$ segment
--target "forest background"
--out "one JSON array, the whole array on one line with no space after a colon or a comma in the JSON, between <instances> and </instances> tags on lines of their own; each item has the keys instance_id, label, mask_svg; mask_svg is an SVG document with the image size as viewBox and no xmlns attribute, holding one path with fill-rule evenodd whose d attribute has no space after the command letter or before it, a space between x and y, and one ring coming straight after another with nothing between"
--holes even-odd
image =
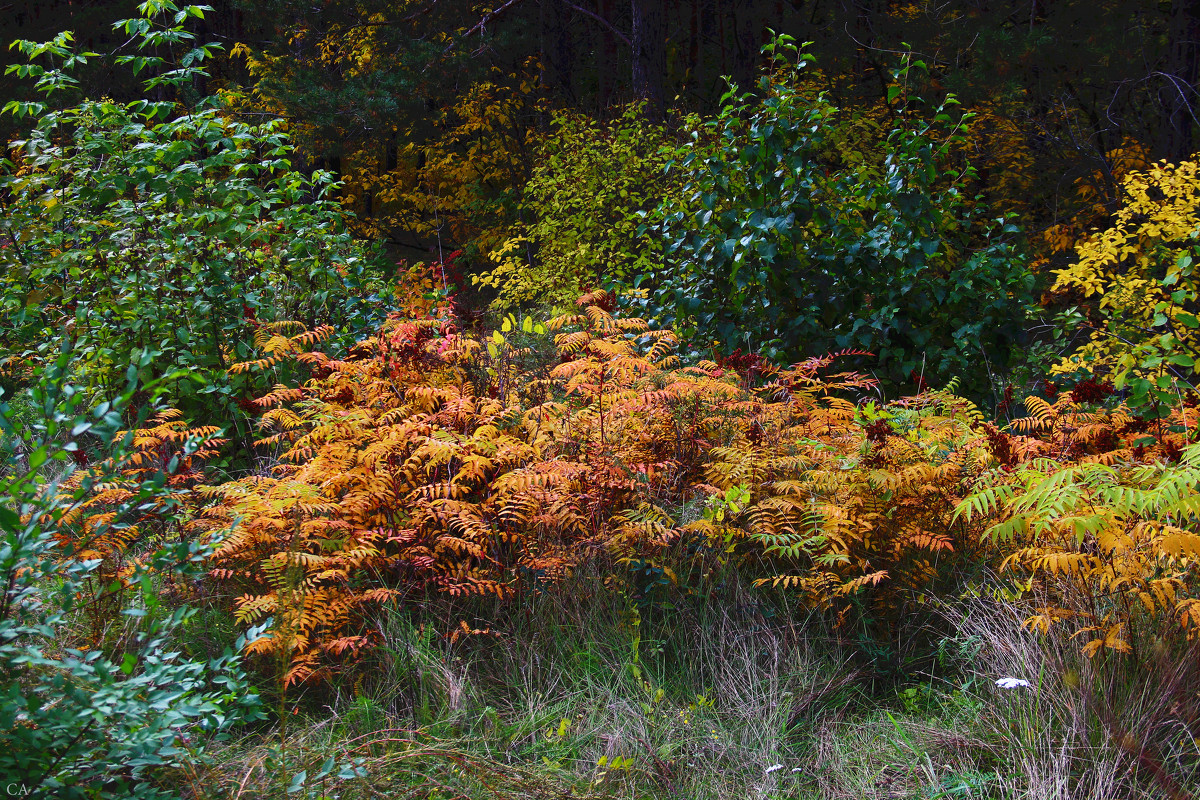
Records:
<instances>
[{"instance_id":1,"label":"forest background","mask_svg":"<svg viewBox=\"0 0 1200 800\"><path fill-rule=\"evenodd\" d=\"M1200 174L1195 160L1200 11L1192 2L841 3L770 0L461 0L82 3L8 3L0 202L3 598L0 608L0 776L42 797L1193 797L1200 789L1197 555Z\"/></svg>"}]
</instances>

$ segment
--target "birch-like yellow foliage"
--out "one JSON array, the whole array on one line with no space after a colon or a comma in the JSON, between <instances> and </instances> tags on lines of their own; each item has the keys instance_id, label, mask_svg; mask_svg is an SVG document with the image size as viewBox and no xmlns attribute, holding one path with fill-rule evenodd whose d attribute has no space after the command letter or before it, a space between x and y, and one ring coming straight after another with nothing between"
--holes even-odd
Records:
<instances>
[{"instance_id":1,"label":"birch-like yellow foliage","mask_svg":"<svg viewBox=\"0 0 1200 800\"><path fill-rule=\"evenodd\" d=\"M1096 233L1076 247L1077 261L1057 274L1055 290L1075 291L1087 297L1099 297L1098 308L1103 323L1093 329L1089 341L1055 368L1056 372L1071 372L1082 368L1096 374L1113 374L1119 387L1132 375L1147 380L1160 389L1167 389L1176 379L1188 380L1200 367L1200 331L1196 315L1200 284L1193 262L1197 255L1197 236L1200 231L1200 162L1187 161L1177 164L1159 163L1144 171L1131 172L1122 183L1123 203L1109 228Z\"/></svg>"}]
</instances>

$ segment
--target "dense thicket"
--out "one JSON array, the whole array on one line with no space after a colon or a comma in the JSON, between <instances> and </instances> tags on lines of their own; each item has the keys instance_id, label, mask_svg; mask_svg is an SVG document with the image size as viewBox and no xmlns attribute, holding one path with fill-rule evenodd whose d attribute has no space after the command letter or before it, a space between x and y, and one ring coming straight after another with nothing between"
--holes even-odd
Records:
<instances>
[{"instance_id":1,"label":"dense thicket","mask_svg":"<svg viewBox=\"0 0 1200 800\"><path fill-rule=\"evenodd\" d=\"M830 721L898 702L883 713L914 758L919 749L890 711L946 713L983 737L939 744L961 760L908 775L912 796L1187 796L1199 772L1193 638L1200 627L1198 449L1200 178L1193 151L1198 19L1189 3L864 4L694 0L226 2L211 8L149 0L124 20L114 4L15 4L4 121L12 135L0 171L0 579L0 776L46 797L204 796L211 775L232 794L372 795L377 778L424 797L649 794L835 796L827 781L747 759L751 744L723 745L719 729L826 757ZM548 691L530 671L544 651L565 664L587 707L559 718L512 722ZM781 667L816 630L840 671L820 686ZM328 744L295 746L301 694L360 721L329 723ZM520 661L523 673L479 691L479 719L464 720L463 653L487 680ZM235 776L218 762L234 730L267 742ZM726 657L746 641L744 672L767 676L771 701L731 681ZM584 730L606 708L638 723L641 732ZM586 628L614 638L616 655L570 638ZM254 733L263 694L275 701L273 734ZM469 753L429 738L454 734L485 743ZM597 685L634 694L597 700Z\"/></svg>"}]
</instances>

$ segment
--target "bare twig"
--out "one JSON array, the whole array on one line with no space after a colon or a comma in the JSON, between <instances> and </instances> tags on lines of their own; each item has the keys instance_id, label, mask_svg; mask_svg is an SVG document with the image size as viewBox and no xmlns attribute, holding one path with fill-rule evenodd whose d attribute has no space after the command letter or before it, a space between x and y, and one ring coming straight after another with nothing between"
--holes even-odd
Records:
<instances>
[{"instance_id":1,"label":"bare twig","mask_svg":"<svg viewBox=\"0 0 1200 800\"><path fill-rule=\"evenodd\" d=\"M460 38L464 39L484 30L493 20L521 1L522 0L508 0L508 2L489 13L478 23L463 34ZM443 51L443 55L448 54L454 47L457 41L452 41Z\"/></svg>"},{"instance_id":2,"label":"bare twig","mask_svg":"<svg viewBox=\"0 0 1200 800\"><path fill-rule=\"evenodd\" d=\"M577 5L569 0L559 0L566 6L593 19L599 23L620 40L624 44L632 49L633 46L630 38L614 26L606 19L594 12L590 10Z\"/></svg>"}]
</instances>

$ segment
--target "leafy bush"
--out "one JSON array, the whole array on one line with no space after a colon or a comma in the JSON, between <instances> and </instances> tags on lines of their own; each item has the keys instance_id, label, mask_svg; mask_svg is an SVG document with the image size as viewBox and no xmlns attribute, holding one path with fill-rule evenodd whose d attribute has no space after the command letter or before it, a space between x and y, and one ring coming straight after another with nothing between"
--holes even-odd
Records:
<instances>
[{"instance_id":1,"label":"leafy bush","mask_svg":"<svg viewBox=\"0 0 1200 800\"><path fill-rule=\"evenodd\" d=\"M496 247L519 215L520 191L529 177L531 136L540 106L538 82L528 69L519 69L511 76L495 68L490 80L476 82L426 117L413 130L390 133L390 140L355 149L341 158L347 206L360 215L351 224L361 234L424 250L435 244L439 261L449 261L449 253L460 250L472 261Z\"/></svg>"},{"instance_id":2,"label":"leafy bush","mask_svg":"<svg viewBox=\"0 0 1200 800\"><path fill-rule=\"evenodd\" d=\"M989 371L1005 365L1020 334L1033 283L1024 258L1012 243L1015 227L984 220L963 194L971 170L950 157L965 120L954 121L946 106L936 108L930 121L921 120L912 107L904 107L874 143L868 138L850 149L838 139L857 122L805 85L803 74L811 60L783 36L767 49L774 68L759 81L759 96L728 91L719 117L693 133L693 142L678 151L675 168L682 172L682 194L657 211L667 254L666 264L651 282L665 321L679 326L691 343L705 351L715 339L726 351L738 345L783 362L853 347L878 355L870 368L892 385L918 376L942 382L960 376L967 392L979 392L990 385ZM713 137L719 142L716 150L701 142Z\"/></svg>"},{"instance_id":3,"label":"leafy bush","mask_svg":"<svg viewBox=\"0 0 1200 800\"><path fill-rule=\"evenodd\" d=\"M203 761L208 741L259 715L257 698L244 681L237 656L230 650L208 662L189 660L172 648L172 637L195 611L186 607L168 609L156 596L158 579L192 580L210 548L198 541L169 541L118 575L101 573L104 561L89 549L97 540L121 538L124 527L150 509L165 514L177 505L167 468L146 472L106 505L103 515L93 515L88 537L81 539L74 521L97 492L129 476L131 436L120 437L121 416L132 392L87 414L81 409L82 392L68 383L72 357L67 352L46 368L28 394L39 414L27 424L15 426L8 404L0 404L0 451L13 468L0 482L0 574L5 586L0 608L0 780L30 796L65 798L170 797L173 793L155 788L158 769ZM81 643L78 620L115 601L123 630L116 641ZM73 456L89 437L111 458L72 484ZM186 460L203 442L185 442L179 456Z\"/></svg>"},{"instance_id":4,"label":"leafy bush","mask_svg":"<svg viewBox=\"0 0 1200 800\"><path fill-rule=\"evenodd\" d=\"M17 42L19 49L34 62L9 69L36 78L47 103L8 103L7 112L35 118L34 128L13 149L2 170L0 314L5 330L0 339L9 354L31 356L44 343L66 337L77 359L76 376L95 398L119 391L128 364L143 363L140 378L146 382L185 369L169 388L176 404L190 419L229 422L243 419L237 403L255 390L225 371L232 363L252 357L258 328L278 320L298 320L307 325L331 324L341 331L356 331L370 318L372 286L365 253L346 232L329 174L302 175L290 168L292 150L279 119L249 125L224 114L210 98L191 111L169 101L88 99L62 108L52 107L58 93L72 86L71 70L96 54L74 52L68 33L48 43ZM153 75L145 82L147 95L162 96L189 84L214 48L196 44L181 22L203 10L166 3L145 3L143 17L116 24L138 44L140 55L115 57L116 62ZM164 54L179 49L177 70Z\"/></svg>"},{"instance_id":5,"label":"leafy bush","mask_svg":"<svg viewBox=\"0 0 1200 800\"><path fill-rule=\"evenodd\" d=\"M1180 390L1194 389L1195 376L1200 370L1200 279L1195 270L1200 257L1200 215L1195 198L1200 187L1200 162L1186 161L1175 165L1163 163L1144 171L1131 172L1121 183L1122 205L1108 229L1096 232L1076 247L1077 262L1058 272L1055 290L1072 290L1086 297L1098 297L1099 322L1090 329L1090 340L1055 368L1060 373L1083 371L1099 376L1111 376L1116 389L1130 389L1132 405L1140 407L1154 403L1168 409L1178 400Z\"/></svg>"},{"instance_id":6,"label":"leafy bush","mask_svg":"<svg viewBox=\"0 0 1200 800\"><path fill-rule=\"evenodd\" d=\"M641 103L627 106L619 117L605 124L580 113L556 112L553 131L537 147L532 175L525 187L522 205L528 220L492 257L498 263L489 273L476 277L476 281L499 289L499 304L538 302L567 305L581 294L602 286L631 283L661 259L660 243L639 234L643 212L650 211L670 190L669 177L665 172L669 134L665 127L647 122ZM529 265L524 247L531 244L535 249L534 264Z\"/></svg>"}]
</instances>

